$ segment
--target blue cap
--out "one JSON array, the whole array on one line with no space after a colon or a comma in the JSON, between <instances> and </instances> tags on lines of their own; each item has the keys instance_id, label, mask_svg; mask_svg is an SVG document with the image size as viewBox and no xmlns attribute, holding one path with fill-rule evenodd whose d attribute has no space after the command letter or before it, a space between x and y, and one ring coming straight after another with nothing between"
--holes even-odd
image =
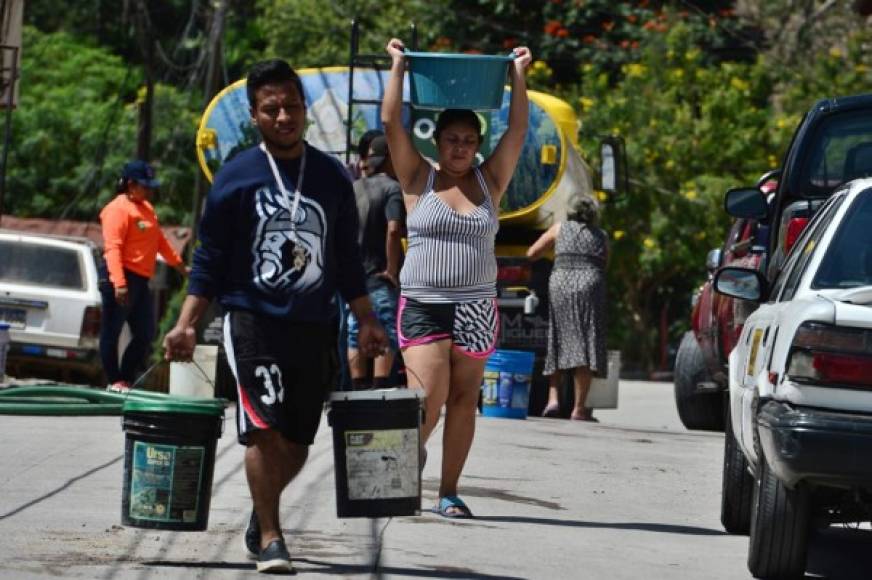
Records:
<instances>
[{"instance_id":1,"label":"blue cap","mask_svg":"<svg viewBox=\"0 0 872 580\"><path fill-rule=\"evenodd\" d=\"M156 179L154 170L149 164L142 160L134 160L126 163L122 171L122 177L137 182L146 187L153 189L159 188L160 182Z\"/></svg>"}]
</instances>

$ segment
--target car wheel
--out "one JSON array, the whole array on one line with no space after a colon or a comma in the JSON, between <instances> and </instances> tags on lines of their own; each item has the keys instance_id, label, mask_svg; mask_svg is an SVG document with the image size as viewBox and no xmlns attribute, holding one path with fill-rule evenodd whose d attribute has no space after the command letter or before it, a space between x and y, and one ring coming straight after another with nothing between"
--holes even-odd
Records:
<instances>
[{"instance_id":1,"label":"car wheel","mask_svg":"<svg viewBox=\"0 0 872 580\"><path fill-rule=\"evenodd\" d=\"M792 490L785 487L775 476L767 464L765 457L761 456L755 488L751 522L748 567L755 578L803 578L805 570L810 523L811 506L807 486L800 484Z\"/></svg>"},{"instance_id":2,"label":"car wheel","mask_svg":"<svg viewBox=\"0 0 872 580\"><path fill-rule=\"evenodd\" d=\"M723 466L721 520L726 531L732 534L748 534L750 528L752 505L755 481L749 470L749 464L734 435L730 418L725 419L725 440Z\"/></svg>"},{"instance_id":3,"label":"car wheel","mask_svg":"<svg viewBox=\"0 0 872 580\"><path fill-rule=\"evenodd\" d=\"M674 376L675 397L679 418L687 429L720 431L724 429L724 400L723 393L697 393L697 384L710 380L701 349L693 333L688 331L682 339L676 357Z\"/></svg>"}]
</instances>

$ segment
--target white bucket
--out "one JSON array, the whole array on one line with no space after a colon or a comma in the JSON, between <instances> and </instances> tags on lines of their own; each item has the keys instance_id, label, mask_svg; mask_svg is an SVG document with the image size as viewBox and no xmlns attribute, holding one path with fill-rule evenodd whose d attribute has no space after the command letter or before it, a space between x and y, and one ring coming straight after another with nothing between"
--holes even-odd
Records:
<instances>
[{"instance_id":1,"label":"white bucket","mask_svg":"<svg viewBox=\"0 0 872 580\"><path fill-rule=\"evenodd\" d=\"M7 352L8 352L10 343L9 324L7 323L0 323L0 383L5 382L5 373Z\"/></svg>"},{"instance_id":2,"label":"white bucket","mask_svg":"<svg viewBox=\"0 0 872 580\"><path fill-rule=\"evenodd\" d=\"M619 378L621 366L621 351L608 351L608 366L606 378L593 378L585 403L586 407L594 409L617 409L618 405L618 392Z\"/></svg>"},{"instance_id":3,"label":"white bucket","mask_svg":"<svg viewBox=\"0 0 872 580\"><path fill-rule=\"evenodd\" d=\"M193 356L193 362L174 362L170 363L169 391L171 395L198 398L215 398L214 387L217 363L218 345L196 345Z\"/></svg>"}]
</instances>

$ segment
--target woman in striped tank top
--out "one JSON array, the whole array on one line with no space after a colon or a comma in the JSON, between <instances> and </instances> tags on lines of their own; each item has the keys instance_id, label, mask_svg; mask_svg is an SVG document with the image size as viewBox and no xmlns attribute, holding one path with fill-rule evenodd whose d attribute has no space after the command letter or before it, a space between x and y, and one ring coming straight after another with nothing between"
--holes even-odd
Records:
<instances>
[{"instance_id":1,"label":"woman in striped tank top","mask_svg":"<svg viewBox=\"0 0 872 580\"><path fill-rule=\"evenodd\" d=\"M404 194L407 213L408 251L400 276L401 293L398 332L410 387L426 391L426 413L423 436L425 442L437 424L442 406L446 406L438 512L447 517L472 517L470 510L458 496L457 485L473 439L477 403L487 357L495 348L499 322L496 306L496 260L494 250L500 201L513 175L525 138L528 120L528 107L524 71L533 58L526 47L515 48L516 57L510 69L512 88L508 127L491 154L478 168L474 164L482 138L479 117L470 110L448 110L440 113L434 134L438 152L438 170L418 152L401 122L403 80L405 65L403 42L393 38L385 48L392 58L392 67L384 96L381 114L394 166Z\"/></svg>"}]
</instances>

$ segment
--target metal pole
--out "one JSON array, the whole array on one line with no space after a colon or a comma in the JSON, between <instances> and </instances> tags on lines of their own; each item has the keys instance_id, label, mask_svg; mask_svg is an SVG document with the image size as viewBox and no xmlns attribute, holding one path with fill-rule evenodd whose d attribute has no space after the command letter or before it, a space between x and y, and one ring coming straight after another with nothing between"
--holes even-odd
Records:
<instances>
[{"instance_id":1,"label":"metal pole","mask_svg":"<svg viewBox=\"0 0 872 580\"><path fill-rule=\"evenodd\" d=\"M355 63L358 50L359 24L356 19L352 19L351 24L350 54L349 57L349 72L348 91L346 125L346 144L345 161L347 166L350 162L350 157L352 145L352 120L353 116L354 80Z\"/></svg>"},{"instance_id":2,"label":"metal pole","mask_svg":"<svg viewBox=\"0 0 872 580\"><path fill-rule=\"evenodd\" d=\"M2 154L2 162L0 162L0 225L2 225L2 219L4 211L4 202L8 157L11 144L11 127L15 85L17 81L18 71L17 65L18 47L1 46L0 49L0 54L6 50L12 50L12 55L10 73L10 78L7 89L7 100L5 104L6 108L3 149Z\"/></svg>"}]
</instances>

